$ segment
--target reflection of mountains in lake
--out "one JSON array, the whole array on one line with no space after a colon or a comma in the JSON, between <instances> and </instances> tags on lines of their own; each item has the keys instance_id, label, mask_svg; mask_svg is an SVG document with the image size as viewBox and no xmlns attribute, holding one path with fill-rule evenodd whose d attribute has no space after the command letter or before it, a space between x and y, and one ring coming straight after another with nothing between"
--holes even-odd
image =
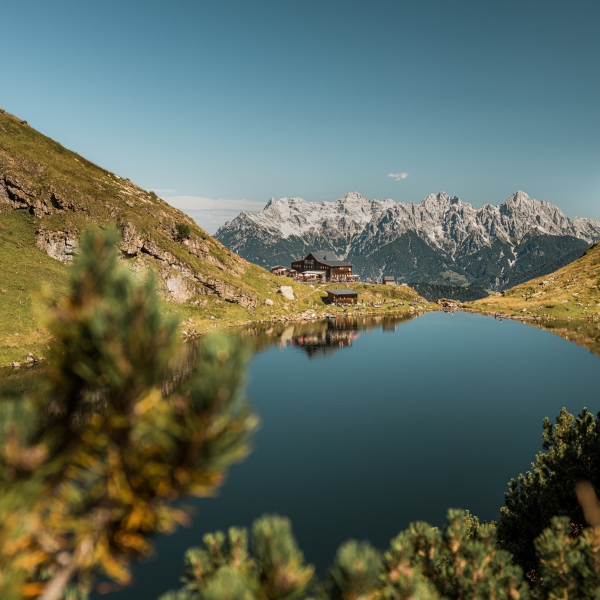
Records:
<instances>
[{"instance_id":1,"label":"reflection of mountains in lake","mask_svg":"<svg viewBox=\"0 0 600 600\"><path fill-rule=\"evenodd\" d=\"M267 336L271 343L276 343L282 348L288 345L297 347L308 354L310 358L329 355L341 348L347 348L352 346L353 341L360 337L361 333L371 333L374 329L381 328L385 331L394 332L398 324L409 320L414 317L395 316L357 317L350 316L341 318L318 322L288 324L282 327L270 327L263 331L263 335ZM260 332L256 332L260 337Z\"/></svg>"}]
</instances>

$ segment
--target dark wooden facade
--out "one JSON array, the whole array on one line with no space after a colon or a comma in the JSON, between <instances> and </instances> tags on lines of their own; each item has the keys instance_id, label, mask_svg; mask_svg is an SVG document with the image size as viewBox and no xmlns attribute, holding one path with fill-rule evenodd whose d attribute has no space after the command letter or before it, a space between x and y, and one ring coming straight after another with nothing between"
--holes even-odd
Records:
<instances>
[{"instance_id":1,"label":"dark wooden facade","mask_svg":"<svg viewBox=\"0 0 600 600\"><path fill-rule=\"evenodd\" d=\"M358 292L354 290L344 289L337 289L333 290L327 290L328 298L329 302L336 305L356 305L358 302Z\"/></svg>"},{"instance_id":2,"label":"dark wooden facade","mask_svg":"<svg viewBox=\"0 0 600 600\"><path fill-rule=\"evenodd\" d=\"M343 281L351 281L356 280L352 273L353 264L341 261L334 255L330 253L314 252L310 252L305 258L291 263L291 268L301 273L308 271L316 271L325 272L325 279L330 282Z\"/></svg>"}]
</instances>

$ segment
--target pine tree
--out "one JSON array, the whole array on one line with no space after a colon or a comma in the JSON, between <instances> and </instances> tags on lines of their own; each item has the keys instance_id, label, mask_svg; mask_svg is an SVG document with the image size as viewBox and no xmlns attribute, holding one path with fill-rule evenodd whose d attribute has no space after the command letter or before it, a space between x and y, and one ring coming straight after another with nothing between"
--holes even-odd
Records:
<instances>
[{"instance_id":1,"label":"pine tree","mask_svg":"<svg viewBox=\"0 0 600 600\"><path fill-rule=\"evenodd\" d=\"M183 495L209 496L221 485L227 468L247 455L249 441L257 422L242 392L248 349L230 337L209 338L201 346L197 367L185 381L174 380L163 386L169 360L179 343L176 320L164 316L152 276L140 283L118 262L116 230L85 232L70 275L70 297L49 309L48 326L56 341L48 369L36 390L22 399L0 397L0 596L5 600L30 596L53 600L62 597L71 579L77 582L66 597L76 599L79 590L87 589L94 573L102 573L120 583L129 582L129 560L151 553L151 536L158 532L169 532L189 518L184 512L173 507L173 500Z\"/></svg>"},{"instance_id":2,"label":"pine tree","mask_svg":"<svg viewBox=\"0 0 600 600\"><path fill-rule=\"evenodd\" d=\"M298 548L288 519L275 515L267 515L253 522L250 548L248 530L231 528L226 535L221 531L203 537L204 547L192 548L187 551L184 558L183 589L162 595L161 600L291 600L305 597L313 578L314 568L304 563L304 557Z\"/></svg>"},{"instance_id":3,"label":"pine tree","mask_svg":"<svg viewBox=\"0 0 600 600\"><path fill-rule=\"evenodd\" d=\"M535 546L539 559L539 579L536 585L531 588L534 600L580 599L591 600L600 598L600 528L585 528L579 532L574 530L568 517L555 517L548 528L535 540Z\"/></svg>"},{"instance_id":4,"label":"pine tree","mask_svg":"<svg viewBox=\"0 0 600 600\"><path fill-rule=\"evenodd\" d=\"M566 516L575 530L581 530L586 523L575 492L576 483L582 480L589 481L595 489L600 489L600 423L597 417L585 409L576 418L562 408L554 426L547 417L543 424L543 450L538 453L530 471L509 483L509 490L505 495L505 505L501 510L501 518L498 524L499 545L513 554L516 561L533 580L539 577L539 565L534 542L551 524L553 516Z\"/></svg>"}]
</instances>

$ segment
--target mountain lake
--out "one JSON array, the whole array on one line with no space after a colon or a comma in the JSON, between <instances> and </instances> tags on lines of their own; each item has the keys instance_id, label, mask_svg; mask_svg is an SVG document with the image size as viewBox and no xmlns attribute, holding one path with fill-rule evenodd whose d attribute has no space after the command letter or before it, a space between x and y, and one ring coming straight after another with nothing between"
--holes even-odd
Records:
<instances>
[{"instance_id":1,"label":"mountain lake","mask_svg":"<svg viewBox=\"0 0 600 600\"><path fill-rule=\"evenodd\" d=\"M150 600L179 585L185 549L202 543L202 534L231 526L250 526L254 519L266 513L277 513L292 518L294 532L307 561L315 565L321 576L332 563L337 547L347 539L369 540L375 547L386 549L390 539L416 519L442 526L448 508L465 508L484 520L498 519L508 481L527 470L541 446L542 420L547 415L553 422L562 406L577 414L585 405L593 412L599 411L600 358L588 350L540 328L513 321L462 313L432 312L416 318L352 318L313 323L277 325L248 332L256 347L249 369L247 392L262 421L249 457L232 470L216 499L187 499L182 503L196 508L192 526L156 539L156 557L134 567L135 585L109 596L118 600ZM94 600L107 597L93 594Z\"/></svg>"}]
</instances>

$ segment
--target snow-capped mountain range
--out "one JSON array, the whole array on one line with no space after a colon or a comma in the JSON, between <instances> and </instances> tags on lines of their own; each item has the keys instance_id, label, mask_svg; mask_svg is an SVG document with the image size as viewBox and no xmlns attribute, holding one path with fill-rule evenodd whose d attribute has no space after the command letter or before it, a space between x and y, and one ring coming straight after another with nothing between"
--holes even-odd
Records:
<instances>
[{"instance_id":1,"label":"snow-capped mountain range","mask_svg":"<svg viewBox=\"0 0 600 600\"><path fill-rule=\"evenodd\" d=\"M353 192L333 202L307 202L300 198L270 199L262 211L255 214L243 212L218 230L215 237L233 251L252 262L267 267L279 264L286 265L312 250L329 251L353 263L356 271L364 278L394 275L401 281L415 281L461 285L476 285L495 290L504 289L532 277L548 273L579 257L591 243L600 239L600 223L586 218L567 218L559 208L547 202L532 199L519 190L499 206L485 205L479 209L445 193L431 194L418 204L398 203L392 200L376 201Z\"/></svg>"}]
</instances>

